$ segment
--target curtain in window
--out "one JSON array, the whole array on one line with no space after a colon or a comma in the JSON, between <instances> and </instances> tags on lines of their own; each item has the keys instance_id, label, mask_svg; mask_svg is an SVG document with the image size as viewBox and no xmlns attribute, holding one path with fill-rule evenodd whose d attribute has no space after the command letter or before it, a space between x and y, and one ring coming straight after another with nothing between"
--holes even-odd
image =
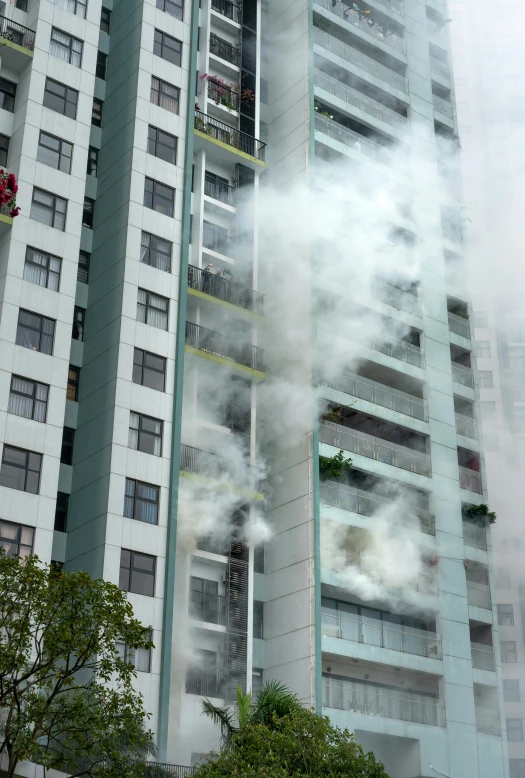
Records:
<instances>
[{"instance_id":1,"label":"curtain in window","mask_svg":"<svg viewBox=\"0 0 525 778\"><path fill-rule=\"evenodd\" d=\"M61 60L68 62L70 61L70 52L69 48L70 40L70 36L62 33L55 29L52 32L50 44L50 53L55 57Z\"/></svg>"},{"instance_id":2,"label":"curtain in window","mask_svg":"<svg viewBox=\"0 0 525 778\"><path fill-rule=\"evenodd\" d=\"M138 671L150 673L150 649L145 649L141 648L135 650L134 663L135 669Z\"/></svg>"},{"instance_id":3,"label":"curtain in window","mask_svg":"<svg viewBox=\"0 0 525 778\"><path fill-rule=\"evenodd\" d=\"M170 268L171 242L162 239L157 236L152 242L152 257L150 254L150 263L158 269L169 272Z\"/></svg>"},{"instance_id":4,"label":"curtain in window","mask_svg":"<svg viewBox=\"0 0 525 778\"><path fill-rule=\"evenodd\" d=\"M35 420L41 422L45 422L47 402L48 389L45 385L41 384L37 384L36 389L36 399L34 408L34 412L33 416Z\"/></svg>"},{"instance_id":5,"label":"curtain in window","mask_svg":"<svg viewBox=\"0 0 525 778\"><path fill-rule=\"evenodd\" d=\"M53 226L53 197L45 192L38 191L34 191L33 200L31 210L31 218L51 227Z\"/></svg>"},{"instance_id":6,"label":"curtain in window","mask_svg":"<svg viewBox=\"0 0 525 778\"><path fill-rule=\"evenodd\" d=\"M135 485L135 481L126 478L125 493L124 512L124 516L128 518L133 518L134 501Z\"/></svg>"},{"instance_id":7,"label":"curtain in window","mask_svg":"<svg viewBox=\"0 0 525 778\"><path fill-rule=\"evenodd\" d=\"M80 68L82 59L82 42L74 39L73 38L71 57L70 61L73 66Z\"/></svg>"},{"instance_id":8,"label":"curtain in window","mask_svg":"<svg viewBox=\"0 0 525 778\"><path fill-rule=\"evenodd\" d=\"M153 450L154 455L159 457L161 456L162 440L161 435L162 431L162 427L161 422L155 423L155 432L159 437L154 437L154 452Z\"/></svg>"},{"instance_id":9,"label":"curtain in window","mask_svg":"<svg viewBox=\"0 0 525 778\"><path fill-rule=\"evenodd\" d=\"M156 503L157 499L158 491L156 487L152 487L141 485L139 488L139 499L142 498L141 503L140 517L143 522L157 525L158 515L158 507ZM155 451L156 455L160 455L160 446L159 448L159 452ZM148 500L152 502L145 502L142 500Z\"/></svg>"},{"instance_id":10,"label":"curtain in window","mask_svg":"<svg viewBox=\"0 0 525 778\"><path fill-rule=\"evenodd\" d=\"M138 447L138 438L139 418L138 414L130 413L130 423L128 441L128 447L137 451Z\"/></svg>"},{"instance_id":11,"label":"curtain in window","mask_svg":"<svg viewBox=\"0 0 525 778\"><path fill-rule=\"evenodd\" d=\"M54 322L48 319L44 319L42 326L42 332L40 346L40 352L51 355L52 353L53 340L54 330Z\"/></svg>"},{"instance_id":12,"label":"curtain in window","mask_svg":"<svg viewBox=\"0 0 525 778\"><path fill-rule=\"evenodd\" d=\"M24 267L24 279L34 284L46 287L47 281L47 255L36 250L32 250Z\"/></svg>"},{"instance_id":13,"label":"curtain in window","mask_svg":"<svg viewBox=\"0 0 525 778\"><path fill-rule=\"evenodd\" d=\"M124 642L120 641L116 641L115 646L117 650L119 657L122 661L126 661L127 657L126 656L126 646Z\"/></svg>"},{"instance_id":14,"label":"curtain in window","mask_svg":"<svg viewBox=\"0 0 525 778\"><path fill-rule=\"evenodd\" d=\"M148 233L143 232L141 238L141 251L140 262L148 262L146 255L150 247L150 243L151 237ZM139 296L140 298L140 291Z\"/></svg>"},{"instance_id":15,"label":"curtain in window","mask_svg":"<svg viewBox=\"0 0 525 778\"><path fill-rule=\"evenodd\" d=\"M8 412L17 415L27 418L31 418L32 416L33 405L32 394L32 386L28 382L18 378L13 377L12 384L12 389L27 396L10 393L9 399Z\"/></svg>"},{"instance_id":16,"label":"curtain in window","mask_svg":"<svg viewBox=\"0 0 525 778\"><path fill-rule=\"evenodd\" d=\"M172 87L163 83L160 87L160 98L159 103L160 107L177 114L179 113L179 91L177 87Z\"/></svg>"},{"instance_id":17,"label":"curtain in window","mask_svg":"<svg viewBox=\"0 0 525 778\"><path fill-rule=\"evenodd\" d=\"M155 327L163 330L167 330L168 326L167 309L168 305L166 301L158 297L150 296L150 306L148 312L148 324Z\"/></svg>"},{"instance_id":18,"label":"curtain in window","mask_svg":"<svg viewBox=\"0 0 525 778\"><path fill-rule=\"evenodd\" d=\"M52 257L50 258L48 288L54 291L58 291L61 265L61 260L57 258Z\"/></svg>"},{"instance_id":19,"label":"curtain in window","mask_svg":"<svg viewBox=\"0 0 525 778\"><path fill-rule=\"evenodd\" d=\"M137 321L144 323L146 322L146 305L147 295L145 290L140 289L138 290L137 307Z\"/></svg>"}]
</instances>

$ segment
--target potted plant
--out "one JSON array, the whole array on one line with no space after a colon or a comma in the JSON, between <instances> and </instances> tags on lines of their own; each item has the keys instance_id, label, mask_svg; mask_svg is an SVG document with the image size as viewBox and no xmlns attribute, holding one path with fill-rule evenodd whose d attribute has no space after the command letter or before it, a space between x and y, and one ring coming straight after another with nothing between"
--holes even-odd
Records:
<instances>
[{"instance_id":1,"label":"potted plant","mask_svg":"<svg viewBox=\"0 0 525 778\"><path fill-rule=\"evenodd\" d=\"M463 514L470 522L478 525L479 526L486 527L488 523L494 524L497 517L495 512L491 512L486 504L481 504L479 505L471 505L468 509L464 510Z\"/></svg>"}]
</instances>

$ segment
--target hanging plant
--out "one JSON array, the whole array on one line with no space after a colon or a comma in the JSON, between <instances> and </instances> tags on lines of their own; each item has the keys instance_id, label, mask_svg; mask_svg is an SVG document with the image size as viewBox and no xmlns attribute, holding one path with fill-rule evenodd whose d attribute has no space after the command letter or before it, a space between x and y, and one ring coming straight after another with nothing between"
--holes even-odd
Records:
<instances>
[{"instance_id":1,"label":"hanging plant","mask_svg":"<svg viewBox=\"0 0 525 778\"><path fill-rule=\"evenodd\" d=\"M323 420L328 421L336 422L340 423L342 420L342 408L332 409L323 416Z\"/></svg>"},{"instance_id":2,"label":"hanging plant","mask_svg":"<svg viewBox=\"0 0 525 778\"><path fill-rule=\"evenodd\" d=\"M248 107L255 101L255 94L252 89L247 88L243 88L240 94L242 104Z\"/></svg>"},{"instance_id":3,"label":"hanging plant","mask_svg":"<svg viewBox=\"0 0 525 778\"><path fill-rule=\"evenodd\" d=\"M18 187L15 175L0 168L0 206L7 208L9 217L14 218L19 215L20 207L16 207L16 196L18 189Z\"/></svg>"},{"instance_id":4,"label":"hanging plant","mask_svg":"<svg viewBox=\"0 0 525 778\"><path fill-rule=\"evenodd\" d=\"M234 85L230 84L217 76L211 76L206 73L199 77L201 81L208 80L209 85L213 85L215 94L207 95L218 105L222 105L231 110L236 110L236 93L234 89Z\"/></svg>"},{"instance_id":5,"label":"hanging plant","mask_svg":"<svg viewBox=\"0 0 525 778\"><path fill-rule=\"evenodd\" d=\"M490 512L489 507L485 504L481 504L479 505L472 505L464 511L464 516L468 518L471 522L485 527L488 524L494 524L497 517L495 512Z\"/></svg>"},{"instance_id":6,"label":"hanging plant","mask_svg":"<svg viewBox=\"0 0 525 778\"><path fill-rule=\"evenodd\" d=\"M319 464L321 473L326 477L334 479L340 477L344 468L349 468L352 464L352 458L345 458L343 450L340 450L339 453L330 458L320 457Z\"/></svg>"}]
</instances>

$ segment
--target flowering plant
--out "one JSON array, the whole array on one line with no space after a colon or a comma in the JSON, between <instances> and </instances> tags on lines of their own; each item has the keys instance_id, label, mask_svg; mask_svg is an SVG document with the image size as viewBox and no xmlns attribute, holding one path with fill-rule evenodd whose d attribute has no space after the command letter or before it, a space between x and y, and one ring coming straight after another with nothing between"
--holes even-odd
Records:
<instances>
[{"instance_id":1,"label":"flowering plant","mask_svg":"<svg viewBox=\"0 0 525 778\"><path fill-rule=\"evenodd\" d=\"M254 102L255 98L255 94L252 89L247 88L243 88L240 95L241 97L241 102L249 106Z\"/></svg>"},{"instance_id":2,"label":"flowering plant","mask_svg":"<svg viewBox=\"0 0 525 778\"><path fill-rule=\"evenodd\" d=\"M235 110L236 108L234 95L236 95L234 85L230 84L217 76L211 76L206 73L199 77L201 81L205 79L212 85L211 94L208 95L218 104L224 105L226 107L230 110Z\"/></svg>"},{"instance_id":3,"label":"flowering plant","mask_svg":"<svg viewBox=\"0 0 525 778\"><path fill-rule=\"evenodd\" d=\"M9 209L8 214L11 218L17 217L21 209L16 206L16 196L18 189L18 187L15 175L0 168L0 207L5 207Z\"/></svg>"}]
</instances>

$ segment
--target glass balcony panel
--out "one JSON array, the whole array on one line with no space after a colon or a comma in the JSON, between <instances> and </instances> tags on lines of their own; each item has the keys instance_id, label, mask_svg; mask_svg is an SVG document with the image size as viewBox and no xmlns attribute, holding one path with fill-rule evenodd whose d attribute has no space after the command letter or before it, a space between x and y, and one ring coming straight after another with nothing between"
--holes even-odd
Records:
<instances>
[{"instance_id":1,"label":"glass balcony panel","mask_svg":"<svg viewBox=\"0 0 525 778\"><path fill-rule=\"evenodd\" d=\"M387 165L391 165L392 157L388 150L379 144L366 138L362 135L326 117L315 114L315 129L343 144L375 160Z\"/></svg>"},{"instance_id":2,"label":"glass balcony panel","mask_svg":"<svg viewBox=\"0 0 525 778\"><path fill-rule=\"evenodd\" d=\"M467 580L467 596L468 604L474 607L478 607L491 610L492 606L489 586L472 582Z\"/></svg>"},{"instance_id":3,"label":"glass balcony panel","mask_svg":"<svg viewBox=\"0 0 525 778\"><path fill-rule=\"evenodd\" d=\"M473 373L472 369L461 365L457 363L452 362L452 373L453 381L466 387L473 388L474 384Z\"/></svg>"},{"instance_id":4,"label":"glass balcony panel","mask_svg":"<svg viewBox=\"0 0 525 778\"><path fill-rule=\"evenodd\" d=\"M465 545L483 550L487 550L487 537L486 528L473 523L464 521L463 524L463 536Z\"/></svg>"},{"instance_id":5,"label":"glass balcony panel","mask_svg":"<svg viewBox=\"0 0 525 778\"><path fill-rule=\"evenodd\" d=\"M343 3L338 3L334 6L331 0L315 0L316 4L339 16L345 21L354 26L359 28L364 32L373 37L379 40L386 45L404 53L406 52L406 44L404 39L397 32L392 29L387 29L382 25L374 24L370 24L370 19L364 18L360 18L360 14L354 10L351 6Z\"/></svg>"},{"instance_id":6,"label":"glass balcony panel","mask_svg":"<svg viewBox=\"0 0 525 778\"><path fill-rule=\"evenodd\" d=\"M463 436L474 440L478 438L476 419L456 413L455 416L457 433Z\"/></svg>"},{"instance_id":7,"label":"glass balcony panel","mask_svg":"<svg viewBox=\"0 0 525 778\"><path fill-rule=\"evenodd\" d=\"M458 335L467 339L471 339L470 330L469 319L454 314L450 312L448 314L448 319L449 327L450 331Z\"/></svg>"},{"instance_id":8,"label":"glass balcony panel","mask_svg":"<svg viewBox=\"0 0 525 778\"><path fill-rule=\"evenodd\" d=\"M494 672L495 670L495 661L494 650L492 646L484 645L475 643L471 643L472 664L474 668Z\"/></svg>"}]
</instances>

